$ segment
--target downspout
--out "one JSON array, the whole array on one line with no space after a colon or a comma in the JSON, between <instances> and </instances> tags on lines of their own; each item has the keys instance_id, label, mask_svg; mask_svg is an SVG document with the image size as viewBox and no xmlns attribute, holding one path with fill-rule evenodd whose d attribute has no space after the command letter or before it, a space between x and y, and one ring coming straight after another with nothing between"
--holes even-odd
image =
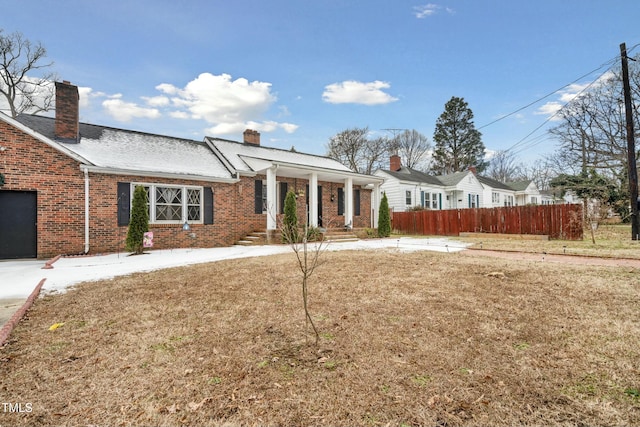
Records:
<instances>
[{"instance_id":1,"label":"downspout","mask_svg":"<svg viewBox=\"0 0 640 427\"><path fill-rule=\"evenodd\" d=\"M84 233L85 237L84 248L84 254L88 254L90 246L89 235L89 179L88 170L85 166L83 169L84 174L85 192L85 220Z\"/></svg>"}]
</instances>

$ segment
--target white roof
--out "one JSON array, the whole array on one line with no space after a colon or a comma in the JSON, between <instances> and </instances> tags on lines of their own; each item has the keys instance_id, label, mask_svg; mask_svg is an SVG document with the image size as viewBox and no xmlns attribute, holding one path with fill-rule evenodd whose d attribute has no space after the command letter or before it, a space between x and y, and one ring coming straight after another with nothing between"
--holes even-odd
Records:
<instances>
[{"instance_id":1,"label":"white roof","mask_svg":"<svg viewBox=\"0 0 640 427\"><path fill-rule=\"evenodd\" d=\"M232 174L227 170L208 146L201 142L162 136L131 132L107 128L102 131L98 138L82 137L80 143L66 143L62 144L68 149L87 159L93 165L98 167L156 173L163 173L185 175L194 175L194 179L200 176L204 177L230 179Z\"/></svg>"},{"instance_id":2,"label":"white roof","mask_svg":"<svg viewBox=\"0 0 640 427\"><path fill-rule=\"evenodd\" d=\"M237 171L251 172L255 172L244 158L248 158L266 160L270 163L275 162L279 162L309 167L335 170L339 171L352 172L349 168L337 161L327 157L313 155L292 151L260 146L246 143L242 143L215 138L206 138L211 142L230 163Z\"/></svg>"}]
</instances>

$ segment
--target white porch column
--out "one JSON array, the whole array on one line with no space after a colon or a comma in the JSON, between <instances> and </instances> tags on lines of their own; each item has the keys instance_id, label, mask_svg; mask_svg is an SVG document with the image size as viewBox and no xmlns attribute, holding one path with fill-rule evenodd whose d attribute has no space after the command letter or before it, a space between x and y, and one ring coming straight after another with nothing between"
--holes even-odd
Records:
<instances>
[{"instance_id":1,"label":"white porch column","mask_svg":"<svg viewBox=\"0 0 640 427\"><path fill-rule=\"evenodd\" d=\"M309 181L309 225L313 227L318 227L318 189L318 182L317 173L313 172L310 176Z\"/></svg>"},{"instance_id":2,"label":"white porch column","mask_svg":"<svg viewBox=\"0 0 640 427\"><path fill-rule=\"evenodd\" d=\"M345 227L353 227L353 178L346 178L345 181L345 212L344 210Z\"/></svg>"},{"instance_id":3,"label":"white porch column","mask_svg":"<svg viewBox=\"0 0 640 427\"><path fill-rule=\"evenodd\" d=\"M371 222L372 220L371 228L375 230L378 226L379 211L380 201L380 184L376 183L371 194Z\"/></svg>"},{"instance_id":4,"label":"white porch column","mask_svg":"<svg viewBox=\"0 0 640 427\"><path fill-rule=\"evenodd\" d=\"M276 168L272 166L266 170L267 184L267 230L277 230L277 201L276 178Z\"/></svg>"}]
</instances>

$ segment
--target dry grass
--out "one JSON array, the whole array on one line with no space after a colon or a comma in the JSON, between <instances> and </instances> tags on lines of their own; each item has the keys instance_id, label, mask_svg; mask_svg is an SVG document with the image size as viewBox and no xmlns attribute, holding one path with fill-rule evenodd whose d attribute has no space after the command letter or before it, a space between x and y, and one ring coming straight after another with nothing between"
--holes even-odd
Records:
<instances>
[{"instance_id":1,"label":"dry grass","mask_svg":"<svg viewBox=\"0 0 640 427\"><path fill-rule=\"evenodd\" d=\"M526 263L424 252L405 254L392 251L327 252L310 285L310 307L322 336L319 348L312 347L313 338L305 332L299 280L292 254L264 258L233 260L124 277L113 280L84 284L65 294L41 298L14 332L11 343L0 350L0 392L4 401L32 403L33 412L20 414L0 413L0 425L360 425L452 426L475 425L640 425L640 320L640 282L638 270ZM56 331L47 330L56 321L65 323Z\"/></svg>"},{"instance_id":2,"label":"dry grass","mask_svg":"<svg viewBox=\"0 0 640 427\"><path fill-rule=\"evenodd\" d=\"M455 238L473 244L475 248L498 250L506 250L541 253L578 255L602 257L608 257L640 259L640 240L631 240L631 225L608 225L604 224L598 227L594 234L596 243L594 244L589 230L585 230L584 239L580 241L552 240L548 241L536 240L521 240L516 237L512 238L497 239L490 236L483 237Z\"/></svg>"}]
</instances>

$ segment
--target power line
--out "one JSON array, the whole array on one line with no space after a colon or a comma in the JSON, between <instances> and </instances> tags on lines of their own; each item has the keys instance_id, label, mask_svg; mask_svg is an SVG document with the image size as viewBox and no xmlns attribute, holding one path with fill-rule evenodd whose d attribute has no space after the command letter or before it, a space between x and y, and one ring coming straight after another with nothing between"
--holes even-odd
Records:
<instances>
[{"instance_id":1,"label":"power line","mask_svg":"<svg viewBox=\"0 0 640 427\"><path fill-rule=\"evenodd\" d=\"M551 96L573 84L598 71L609 64L613 64L620 57L618 56L602 64L597 68L587 73L567 84L530 103L495 120L482 126L477 128L479 130L489 126L509 117ZM612 67L610 65L607 71Z\"/></svg>"}]
</instances>

